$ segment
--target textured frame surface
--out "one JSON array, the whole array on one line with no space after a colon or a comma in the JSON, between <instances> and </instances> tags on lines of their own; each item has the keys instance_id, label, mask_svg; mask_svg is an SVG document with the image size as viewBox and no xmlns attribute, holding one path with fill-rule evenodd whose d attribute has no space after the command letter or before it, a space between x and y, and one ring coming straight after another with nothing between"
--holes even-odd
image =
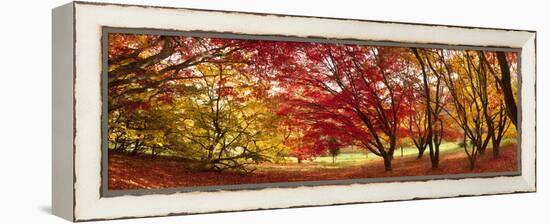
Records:
<instances>
[{"instance_id":1,"label":"textured frame surface","mask_svg":"<svg viewBox=\"0 0 550 224\"><path fill-rule=\"evenodd\" d=\"M427 25L306 17L181 9L81 3L74 3L75 59L74 108L75 112L74 161L75 180L74 185L74 219L78 221L85 220L155 216L280 208L388 201L511 193L518 192L531 192L536 190L535 159L536 122L535 101L535 33L531 31L505 30ZM520 94L521 100L521 175L510 177L476 178L361 184L334 186L306 186L294 188L272 188L253 190L159 194L135 196L101 197L101 118L102 114L101 93L101 37L103 27L118 27L183 31L220 32L266 36L274 35L304 38L319 37L323 38L401 43L428 44L507 48L521 48L521 73L522 82Z\"/></svg>"}]
</instances>

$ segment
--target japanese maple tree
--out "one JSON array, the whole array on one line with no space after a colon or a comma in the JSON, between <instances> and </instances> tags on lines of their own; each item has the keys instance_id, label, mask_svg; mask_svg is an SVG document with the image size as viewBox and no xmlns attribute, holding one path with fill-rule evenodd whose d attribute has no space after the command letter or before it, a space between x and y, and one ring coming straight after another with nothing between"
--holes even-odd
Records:
<instances>
[{"instance_id":1,"label":"japanese maple tree","mask_svg":"<svg viewBox=\"0 0 550 224\"><path fill-rule=\"evenodd\" d=\"M308 126L305 136L311 135L310 131L314 131L316 138L305 139L318 142L312 145L321 145L329 139L335 139L342 145L358 145L383 158L385 170L390 171L393 156L400 127L401 120L408 109L404 104L404 97L409 91L398 77L401 75L403 63L401 55L403 51L398 48L372 47L367 46L312 43L305 45L296 51L294 58L293 70L278 77L283 93L287 99L287 104L281 106L280 114L293 117L297 121Z\"/></svg>"}]
</instances>

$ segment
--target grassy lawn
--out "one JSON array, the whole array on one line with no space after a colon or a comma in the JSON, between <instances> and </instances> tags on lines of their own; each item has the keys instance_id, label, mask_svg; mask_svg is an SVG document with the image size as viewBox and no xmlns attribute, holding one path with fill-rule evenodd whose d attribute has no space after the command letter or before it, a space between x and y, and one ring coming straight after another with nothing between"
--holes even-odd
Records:
<instances>
[{"instance_id":1,"label":"grassy lawn","mask_svg":"<svg viewBox=\"0 0 550 224\"><path fill-rule=\"evenodd\" d=\"M366 153L367 152L357 151L356 152L350 151L344 151L339 154L336 159L336 163L332 164L332 156L323 156L315 158L313 162L319 163L323 165L332 166L341 166L358 165L367 161L373 161L382 160L382 158L370 152ZM451 142L441 143L440 149L440 153L451 153L459 151L462 151L462 149L458 144ZM418 152L417 148L413 146L403 147L403 157L417 156ZM401 148L397 148L393 156L397 158L401 157ZM425 152L425 156L429 154L428 149Z\"/></svg>"},{"instance_id":2,"label":"grassy lawn","mask_svg":"<svg viewBox=\"0 0 550 224\"><path fill-rule=\"evenodd\" d=\"M370 152L366 153L366 151L344 151L339 154L336 158L336 162L332 164L332 157L327 155L327 156L316 157L313 161L306 161L303 163L315 163L318 165L329 167L341 167L359 165L363 164L368 161L381 161L382 158ZM447 154L452 153L463 152L463 148L458 145L458 143L452 142L443 142L440 146L440 154ZM403 147L403 157L416 157L418 154L418 149L414 146L409 146L407 147ZM516 143L516 139L502 139L501 145L503 146ZM394 153L394 158L401 158L401 149L399 146ZM429 156L429 149L425 149L424 156ZM289 162L297 162L295 158L288 158ZM488 148L492 147L491 143L489 143Z\"/></svg>"},{"instance_id":3,"label":"grassy lawn","mask_svg":"<svg viewBox=\"0 0 550 224\"><path fill-rule=\"evenodd\" d=\"M383 161L382 157L376 155L371 152L346 149L342 151L336 158L335 164L332 162L333 158L329 155L322 156L314 158L312 161L306 160L301 164L304 167L295 167L301 170L315 167L320 168L342 168L352 166L358 166L363 165L367 162L372 161ZM440 146L440 154L450 154L463 153L463 148L456 142L443 142ZM418 149L414 146L409 146L403 147L403 156L401 156L401 148L397 147L394 153L395 159L403 158L406 159L418 156ZM286 157L284 162L278 163L282 165L298 164L296 157ZM515 138L509 138L507 139L503 139L501 143L501 147L504 146L517 143ZM158 155L161 157L170 158L178 155L167 151ZM273 167L262 165L257 166L258 170L270 169ZM424 153L424 157L429 158L429 151L428 147ZM488 150L492 147L491 143L488 144ZM151 153L146 150L146 154Z\"/></svg>"}]
</instances>

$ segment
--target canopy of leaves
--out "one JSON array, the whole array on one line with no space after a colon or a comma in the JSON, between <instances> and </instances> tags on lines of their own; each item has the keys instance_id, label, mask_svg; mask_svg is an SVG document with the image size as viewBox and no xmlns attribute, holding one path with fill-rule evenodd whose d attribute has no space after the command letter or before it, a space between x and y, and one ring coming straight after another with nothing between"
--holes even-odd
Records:
<instances>
[{"instance_id":1,"label":"canopy of leaves","mask_svg":"<svg viewBox=\"0 0 550 224\"><path fill-rule=\"evenodd\" d=\"M515 135L515 131L506 120L510 98L506 102L503 90L506 78L495 52L431 49L416 51L406 48L317 43L311 42L287 42L176 36L121 34L110 34L108 42L108 78L109 146L111 150L130 153L149 153L154 156L162 154L178 156L203 169L223 171L229 169L245 172L253 172L252 164L285 160L289 155L302 160L337 151L345 146L356 146L382 157L391 170L391 159L397 145L412 141L420 147L435 136L437 140L460 141L466 138L486 144L487 139ZM508 52L505 59L511 71L512 94L517 94L517 55Z\"/></svg>"}]
</instances>

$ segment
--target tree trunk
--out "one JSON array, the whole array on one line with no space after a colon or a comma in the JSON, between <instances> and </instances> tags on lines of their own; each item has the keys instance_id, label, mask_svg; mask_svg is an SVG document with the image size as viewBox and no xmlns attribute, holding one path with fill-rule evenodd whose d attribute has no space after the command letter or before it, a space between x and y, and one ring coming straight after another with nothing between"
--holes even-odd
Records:
<instances>
[{"instance_id":1,"label":"tree trunk","mask_svg":"<svg viewBox=\"0 0 550 224\"><path fill-rule=\"evenodd\" d=\"M151 158L154 159L155 159L156 155L156 146L153 146L151 149Z\"/></svg>"},{"instance_id":2,"label":"tree trunk","mask_svg":"<svg viewBox=\"0 0 550 224\"><path fill-rule=\"evenodd\" d=\"M208 164L210 164L212 160L214 155L213 154L214 146L210 146L208 149L208 151L205 163Z\"/></svg>"},{"instance_id":3,"label":"tree trunk","mask_svg":"<svg viewBox=\"0 0 550 224\"><path fill-rule=\"evenodd\" d=\"M469 158L470 170L474 170L475 168L475 158L473 157L471 158Z\"/></svg>"},{"instance_id":4,"label":"tree trunk","mask_svg":"<svg viewBox=\"0 0 550 224\"><path fill-rule=\"evenodd\" d=\"M517 106L513 94L513 90L511 84L511 77L509 65L506 59L506 56L504 52L497 52L497 58L502 76L500 82L502 89L507 110L507 114L508 116L517 129Z\"/></svg>"},{"instance_id":5,"label":"tree trunk","mask_svg":"<svg viewBox=\"0 0 550 224\"><path fill-rule=\"evenodd\" d=\"M416 158L417 159L421 159L423 156L426 148L421 148L423 149L418 149L418 154Z\"/></svg>"},{"instance_id":6,"label":"tree trunk","mask_svg":"<svg viewBox=\"0 0 550 224\"><path fill-rule=\"evenodd\" d=\"M493 147L492 152L493 150L493 156L494 158L498 158L499 157L500 145L500 141L493 141Z\"/></svg>"},{"instance_id":7,"label":"tree trunk","mask_svg":"<svg viewBox=\"0 0 550 224\"><path fill-rule=\"evenodd\" d=\"M485 154L485 150L483 149L481 149L478 151L480 156L483 156Z\"/></svg>"},{"instance_id":8,"label":"tree trunk","mask_svg":"<svg viewBox=\"0 0 550 224\"><path fill-rule=\"evenodd\" d=\"M297 161L300 165L302 163L302 159L301 158L297 158Z\"/></svg>"},{"instance_id":9,"label":"tree trunk","mask_svg":"<svg viewBox=\"0 0 550 224\"><path fill-rule=\"evenodd\" d=\"M134 144L134 147L131 153L131 155L137 155L139 148L140 144L139 140L136 140Z\"/></svg>"},{"instance_id":10,"label":"tree trunk","mask_svg":"<svg viewBox=\"0 0 550 224\"><path fill-rule=\"evenodd\" d=\"M438 143L435 147L435 169L439 168L439 145Z\"/></svg>"},{"instance_id":11,"label":"tree trunk","mask_svg":"<svg viewBox=\"0 0 550 224\"><path fill-rule=\"evenodd\" d=\"M383 157L384 161L384 165L385 171L390 171L392 170L391 163L391 156L387 154L384 156Z\"/></svg>"},{"instance_id":12,"label":"tree trunk","mask_svg":"<svg viewBox=\"0 0 550 224\"><path fill-rule=\"evenodd\" d=\"M472 150L470 158L469 156L470 164L470 170L474 170L475 169L476 161L480 153L483 143L478 141L482 141L481 140L477 140L472 146L473 147Z\"/></svg>"},{"instance_id":13,"label":"tree trunk","mask_svg":"<svg viewBox=\"0 0 550 224\"><path fill-rule=\"evenodd\" d=\"M436 148L435 155L436 153L435 157L436 167L435 165L436 170L439 166L440 156L439 145L437 145Z\"/></svg>"},{"instance_id":14,"label":"tree trunk","mask_svg":"<svg viewBox=\"0 0 550 224\"><path fill-rule=\"evenodd\" d=\"M437 135L434 131L433 124L436 122L437 116L434 112L431 105L432 98L430 92L430 88L428 80L428 76L424 62L417 50L413 48L413 52L419 63L421 67L422 71L423 91L424 89L426 104L426 111L427 129L427 133L426 140L428 144L432 169L438 169L438 156L440 155L435 156L434 145L435 140L436 142ZM436 100L438 98L437 91L435 96ZM428 65L431 67L430 63L428 60ZM432 71L434 71L432 67Z\"/></svg>"}]
</instances>

